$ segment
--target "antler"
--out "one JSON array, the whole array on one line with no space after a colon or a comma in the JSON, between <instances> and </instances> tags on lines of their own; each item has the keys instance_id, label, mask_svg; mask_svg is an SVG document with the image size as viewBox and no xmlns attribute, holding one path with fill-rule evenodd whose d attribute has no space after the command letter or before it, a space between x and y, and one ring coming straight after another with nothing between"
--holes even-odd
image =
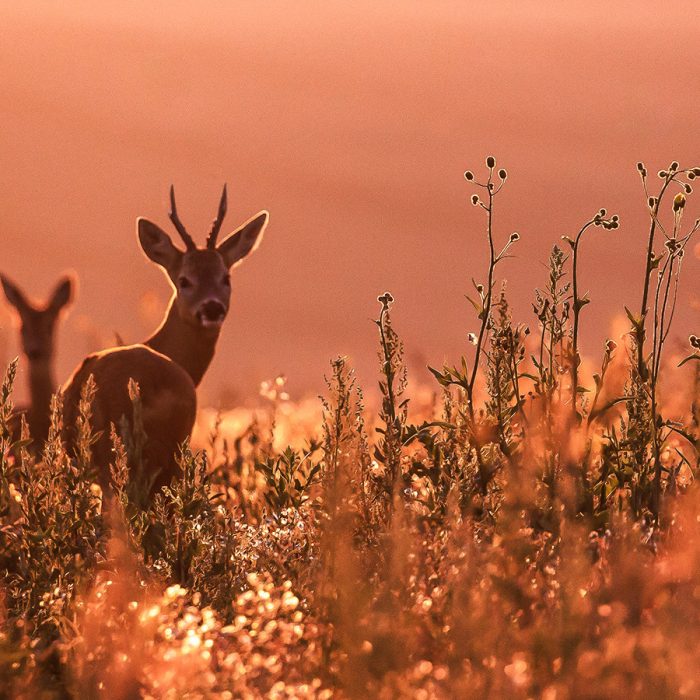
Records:
<instances>
[{"instance_id":1,"label":"antler","mask_svg":"<svg viewBox=\"0 0 700 700\"><path fill-rule=\"evenodd\" d=\"M187 250L196 250L196 245L194 241L183 225L178 216L176 209L174 190L174 188L172 184L170 190L171 209L169 213L169 216L175 227L186 245Z\"/></svg>"},{"instance_id":2,"label":"antler","mask_svg":"<svg viewBox=\"0 0 700 700\"><path fill-rule=\"evenodd\" d=\"M212 227L206 243L207 248L212 249L216 248L216 241L224 218L227 210L227 191L226 184L224 184L223 190L216 219L212 223Z\"/></svg>"}]
</instances>

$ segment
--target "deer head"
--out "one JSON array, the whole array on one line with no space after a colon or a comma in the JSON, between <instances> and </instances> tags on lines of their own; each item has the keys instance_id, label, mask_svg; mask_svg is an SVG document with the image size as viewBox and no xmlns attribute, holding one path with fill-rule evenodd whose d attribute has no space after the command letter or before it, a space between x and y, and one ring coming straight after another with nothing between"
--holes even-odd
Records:
<instances>
[{"instance_id":1,"label":"deer head","mask_svg":"<svg viewBox=\"0 0 700 700\"><path fill-rule=\"evenodd\" d=\"M184 322L199 328L218 331L229 310L231 288L229 272L254 250L259 244L268 221L268 211L262 211L247 221L217 245L217 238L227 210L227 193L224 185L217 215L213 222L205 247L199 249L180 220L176 210L174 188L170 189L171 210L170 218L185 245L185 252L178 249L167 234L158 226L145 218L137 219L137 229L140 245L148 258L164 269L175 289L174 303L180 317Z\"/></svg>"},{"instance_id":2,"label":"deer head","mask_svg":"<svg viewBox=\"0 0 700 700\"><path fill-rule=\"evenodd\" d=\"M20 289L4 275L0 275L0 279L7 300L16 309L20 323L20 333L22 349L29 360L35 362L50 361L54 353L54 334L56 323L62 309L68 305L72 300L75 283L73 278L69 276L64 277L55 288L48 301L44 306L37 306L31 303Z\"/></svg>"}]
</instances>

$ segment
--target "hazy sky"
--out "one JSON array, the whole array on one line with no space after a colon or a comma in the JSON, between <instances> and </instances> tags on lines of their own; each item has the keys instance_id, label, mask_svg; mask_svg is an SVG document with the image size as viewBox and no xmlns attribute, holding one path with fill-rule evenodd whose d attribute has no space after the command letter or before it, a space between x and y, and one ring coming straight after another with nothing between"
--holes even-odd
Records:
<instances>
[{"instance_id":1,"label":"hazy sky","mask_svg":"<svg viewBox=\"0 0 700 700\"><path fill-rule=\"evenodd\" d=\"M350 354L365 385L374 385L376 295L389 288L396 298L395 321L418 379L429 380L423 366L457 359L476 320L462 294L485 275L486 250L482 217L468 202L471 190L461 175L492 152L511 175L495 216L497 235L503 241L513 229L522 233L516 258L502 265L518 317L531 322L532 287L544 283L547 252L562 234L573 233L601 205L621 216L621 230L592 230L582 248L582 279L593 300L583 316L584 352L594 354L623 304L638 308L647 222L644 199L634 163L641 158L654 173L675 158L687 166L700 165L699 23L696 2L617 2L380 2L181 2L0 2L0 200L1 270L41 298L63 270L74 268L81 280L79 299L61 332L58 376L62 381L87 351L109 344L116 330L128 341L142 340L157 323L171 291L161 273L141 255L135 236L135 217L145 215L172 232L167 216L169 183L176 184L180 216L202 242L225 180L229 185L229 213L222 235L264 207L272 216L262 247L234 275L232 308L201 395L205 403L249 395L262 380L286 372L294 395L319 389L331 356ZM699 330L698 247L687 262L676 324L678 338ZM0 312L5 359L16 351L4 304ZM691 198L687 219L697 218L699 208Z\"/></svg>"}]
</instances>

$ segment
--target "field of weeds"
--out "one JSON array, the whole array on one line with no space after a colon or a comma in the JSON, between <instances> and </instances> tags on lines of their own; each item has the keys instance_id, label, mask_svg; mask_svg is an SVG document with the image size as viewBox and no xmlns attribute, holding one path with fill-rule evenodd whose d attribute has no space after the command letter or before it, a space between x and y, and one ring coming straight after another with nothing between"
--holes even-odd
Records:
<instances>
[{"instance_id":1,"label":"field of weeds","mask_svg":"<svg viewBox=\"0 0 700 700\"><path fill-rule=\"evenodd\" d=\"M0 695L10 698L331 698L700 698L700 495L695 484L700 442L700 340L692 334L683 353L668 346L684 255L700 223L687 223L692 181L700 172L674 164L652 176L638 164L650 220L638 309L628 309L629 333L605 344L592 377L582 373L579 340L589 301L577 267L580 255L600 256L587 232L619 227L618 217L601 209L551 249L548 276L533 294L531 319L513 320L499 270L521 237L492 229L492 216L508 174L488 158L485 169L464 173L484 228L491 264L467 296L476 314L464 359L432 369L436 384L419 391L408 386L399 329L391 325L392 295L383 293L377 307L379 393L371 411L345 357L330 362L325 396L319 404L289 402L282 377L262 385L267 410L219 415L202 410L193 444L181 448L181 476L148 503L141 453L146 437L139 428L139 387L131 386L136 428L113 427L112 493L103 493L94 482L90 402L95 385L85 384L75 454L67 454L61 440L61 401L54 400L50 437L38 453L25 427L20 441L11 438L12 389L17 363L9 365L0 398Z\"/></svg>"}]
</instances>

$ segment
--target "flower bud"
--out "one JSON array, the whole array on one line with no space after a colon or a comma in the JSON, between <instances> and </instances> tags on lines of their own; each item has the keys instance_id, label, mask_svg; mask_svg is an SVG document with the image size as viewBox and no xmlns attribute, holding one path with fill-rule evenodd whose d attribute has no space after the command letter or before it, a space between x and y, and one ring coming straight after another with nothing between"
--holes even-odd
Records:
<instances>
[{"instance_id":1,"label":"flower bud","mask_svg":"<svg viewBox=\"0 0 700 700\"><path fill-rule=\"evenodd\" d=\"M674 197L673 204L673 211L678 212L684 208L686 202L686 198L683 193L679 193Z\"/></svg>"},{"instance_id":2,"label":"flower bud","mask_svg":"<svg viewBox=\"0 0 700 700\"><path fill-rule=\"evenodd\" d=\"M511 244L519 240L521 238L520 237L519 233L515 232L513 232L510 236L509 240Z\"/></svg>"},{"instance_id":3,"label":"flower bud","mask_svg":"<svg viewBox=\"0 0 700 700\"><path fill-rule=\"evenodd\" d=\"M478 195L474 194L473 196L472 194L471 201L474 206L475 206L479 204L479 199Z\"/></svg>"},{"instance_id":4,"label":"flower bud","mask_svg":"<svg viewBox=\"0 0 700 700\"><path fill-rule=\"evenodd\" d=\"M662 170L661 169L658 173L658 177L662 179L664 179L668 174L666 171Z\"/></svg>"},{"instance_id":5,"label":"flower bud","mask_svg":"<svg viewBox=\"0 0 700 700\"><path fill-rule=\"evenodd\" d=\"M487 167L492 168L495 166L495 158L492 156L488 156L486 160Z\"/></svg>"},{"instance_id":6,"label":"flower bud","mask_svg":"<svg viewBox=\"0 0 700 700\"><path fill-rule=\"evenodd\" d=\"M498 173L499 176L501 180L505 180L507 177L507 171L504 169L500 169Z\"/></svg>"},{"instance_id":7,"label":"flower bud","mask_svg":"<svg viewBox=\"0 0 700 700\"><path fill-rule=\"evenodd\" d=\"M472 172L468 170L466 172L465 170L464 176L467 181L472 181L474 178L474 176Z\"/></svg>"},{"instance_id":8,"label":"flower bud","mask_svg":"<svg viewBox=\"0 0 700 700\"><path fill-rule=\"evenodd\" d=\"M669 169L669 171L672 172L678 171L677 170L679 166L679 163L675 161L674 161L670 164Z\"/></svg>"},{"instance_id":9,"label":"flower bud","mask_svg":"<svg viewBox=\"0 0 700 700\"><path fill-rule=\"evenodd\" d=\"M691 194L693 190L692 191L692 187L688 184L686 184L685 183L684 188L686 194Z\"/></svg>"}]
</instances>

